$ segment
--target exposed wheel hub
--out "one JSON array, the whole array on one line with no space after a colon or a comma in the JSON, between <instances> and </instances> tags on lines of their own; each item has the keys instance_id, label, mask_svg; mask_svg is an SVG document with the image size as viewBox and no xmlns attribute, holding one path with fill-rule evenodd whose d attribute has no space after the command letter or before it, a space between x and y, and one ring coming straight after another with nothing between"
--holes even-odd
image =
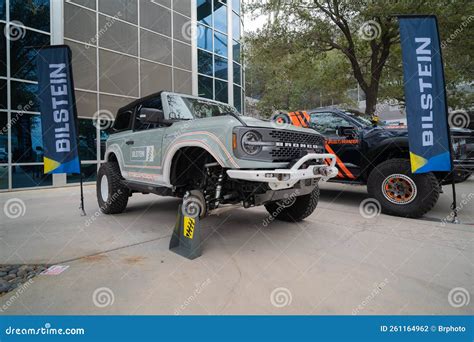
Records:
<instances>
[{"instance_id":1,"label":"exposed wheel hub","mask_svg":"<svg viewBox=\"0 0 474 342\"><path fill-rule=\"evenodd\" d=\"M109 197L109 185L107 176L105 174L101 177L100 190L101 197L103 201L103 202L107 202L107 201Z\"/></svg>"},{"instance_id":2,"label":"exposed wheel hub","mask_svg":"<svg viewBox=\"0 0 474 342\"><path fill-rule=\"evenodd\" d=\"M382 184L382 192L385 198L392 203L397 204L408 204L412 202L415 198L417 194L417 188L415 182L411 178L406 175L402 174L394 174L385 178Z\"/></svg>"}]
</instances>

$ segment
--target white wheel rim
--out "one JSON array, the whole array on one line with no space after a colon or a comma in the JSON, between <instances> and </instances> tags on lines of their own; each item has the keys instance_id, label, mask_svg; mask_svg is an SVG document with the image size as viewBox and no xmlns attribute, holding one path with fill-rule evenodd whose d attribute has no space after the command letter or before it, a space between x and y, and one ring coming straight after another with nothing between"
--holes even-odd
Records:
<instances>
[{"instance_id":1,"label":"white wheel rim","mask_svg":"<svg viewBox=\"0 0 474 342\"><path fill-rule=\"evenodd\" d=\"M393 174L385 178L385 179L382 183L381 190L385 198L392 203L399 205L405 205L413 202L417 195L417 187L414 181L409 177L403 174ZM410 188L408 189L395 189L393 183L395 181L401 183ZM387 190L387 187L390 187L390 191ZM396 184L397 187L401 185ZM389 195L391 192L392 196ZM408 192L408 195L405 193Z\"/></svg>"},{"instance_id":2,"label":"white wheel rim","mask_svg":"<svg viewBox=\"0 0 474 342\"><path fill-rule=\"evenodd\" d=\"M109 190L108 179L106 175L103 175L101 179L101 183L100 187L101 197L104 202L108 202L107 201L109 197Z\"/></svg>"}]
</instances>

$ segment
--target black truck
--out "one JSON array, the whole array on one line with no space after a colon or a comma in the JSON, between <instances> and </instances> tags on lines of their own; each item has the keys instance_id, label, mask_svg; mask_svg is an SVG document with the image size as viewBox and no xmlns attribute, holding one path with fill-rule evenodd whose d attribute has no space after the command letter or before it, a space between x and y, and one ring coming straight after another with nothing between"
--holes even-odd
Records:
<instances>
[{"instance_id":1,"label":"black truck","mask_svg":"<svg viewBox=\"0 0 474 342\"><path fill-rule=\"evenodd\" d=\"M417 218L422 216L434 207L437 201L443 185L451 182L453 177L456 182L462 182L468 179L474 171L474 130L459 128L451 128L451 133L454 155L454 169L453 173L439 172L434 172L422 174L412 174L410 165L407 127L403 125L392 126L377 124L365 118L346 111L331 108L313 110L306 112L309 116L309 126L323 134L327 140L326 145L327 152L335 154L337 158L338 176L329 181L336 182L366 185L370 196L378 200L384 213L399 216Z\"/></svg>"}]
</instances>

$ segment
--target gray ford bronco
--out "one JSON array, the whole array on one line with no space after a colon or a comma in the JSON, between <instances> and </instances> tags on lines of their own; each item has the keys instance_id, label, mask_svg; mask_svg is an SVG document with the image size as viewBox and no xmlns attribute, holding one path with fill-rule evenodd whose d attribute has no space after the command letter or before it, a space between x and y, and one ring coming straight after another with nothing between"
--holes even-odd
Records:
<instances>
[{"instance_id":1,"label":"gray ford bronco","mask_svg":"<svg viewBox=\"0 0 474 342\"><path fill-rule=\"evenodd\" d=\"M102 212L108 214L118 214L125 210L130 196L134 193L148 193L183 198L183 214L193 217L203 216L211 210L228 205L241 205L246 208L263 204L276 220L300 221L312 213L317 205L319 194L318 180L337 176L335 155L324 153L324 138L314 130L290 126L282 128L274 123L243 116L232 106L207 99L167 92L160 92L135 101L119 110L112 128L113 132L108 139L106 145L105 161L99 169L97 180L97 199Z\"/></svg>"}]
</instances>

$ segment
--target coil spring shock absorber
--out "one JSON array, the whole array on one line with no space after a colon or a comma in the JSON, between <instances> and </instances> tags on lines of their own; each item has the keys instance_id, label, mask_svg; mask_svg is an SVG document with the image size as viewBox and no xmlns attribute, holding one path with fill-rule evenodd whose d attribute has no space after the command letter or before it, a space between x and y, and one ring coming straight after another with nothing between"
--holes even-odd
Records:
<instances>
[{"instance_id":1,"label":"coil spring shock absorber","mask_svg":"<svg viewBox=\"0 0 474 342\"><path fill-rule=\"evenodd\" d=\"M214 203L216 209L219 205L220 200L221 196L223 179L224 179L224 169L222 169L218 177L216 188L215 198L215 202Z\"/></svg>"}]
</instances>

